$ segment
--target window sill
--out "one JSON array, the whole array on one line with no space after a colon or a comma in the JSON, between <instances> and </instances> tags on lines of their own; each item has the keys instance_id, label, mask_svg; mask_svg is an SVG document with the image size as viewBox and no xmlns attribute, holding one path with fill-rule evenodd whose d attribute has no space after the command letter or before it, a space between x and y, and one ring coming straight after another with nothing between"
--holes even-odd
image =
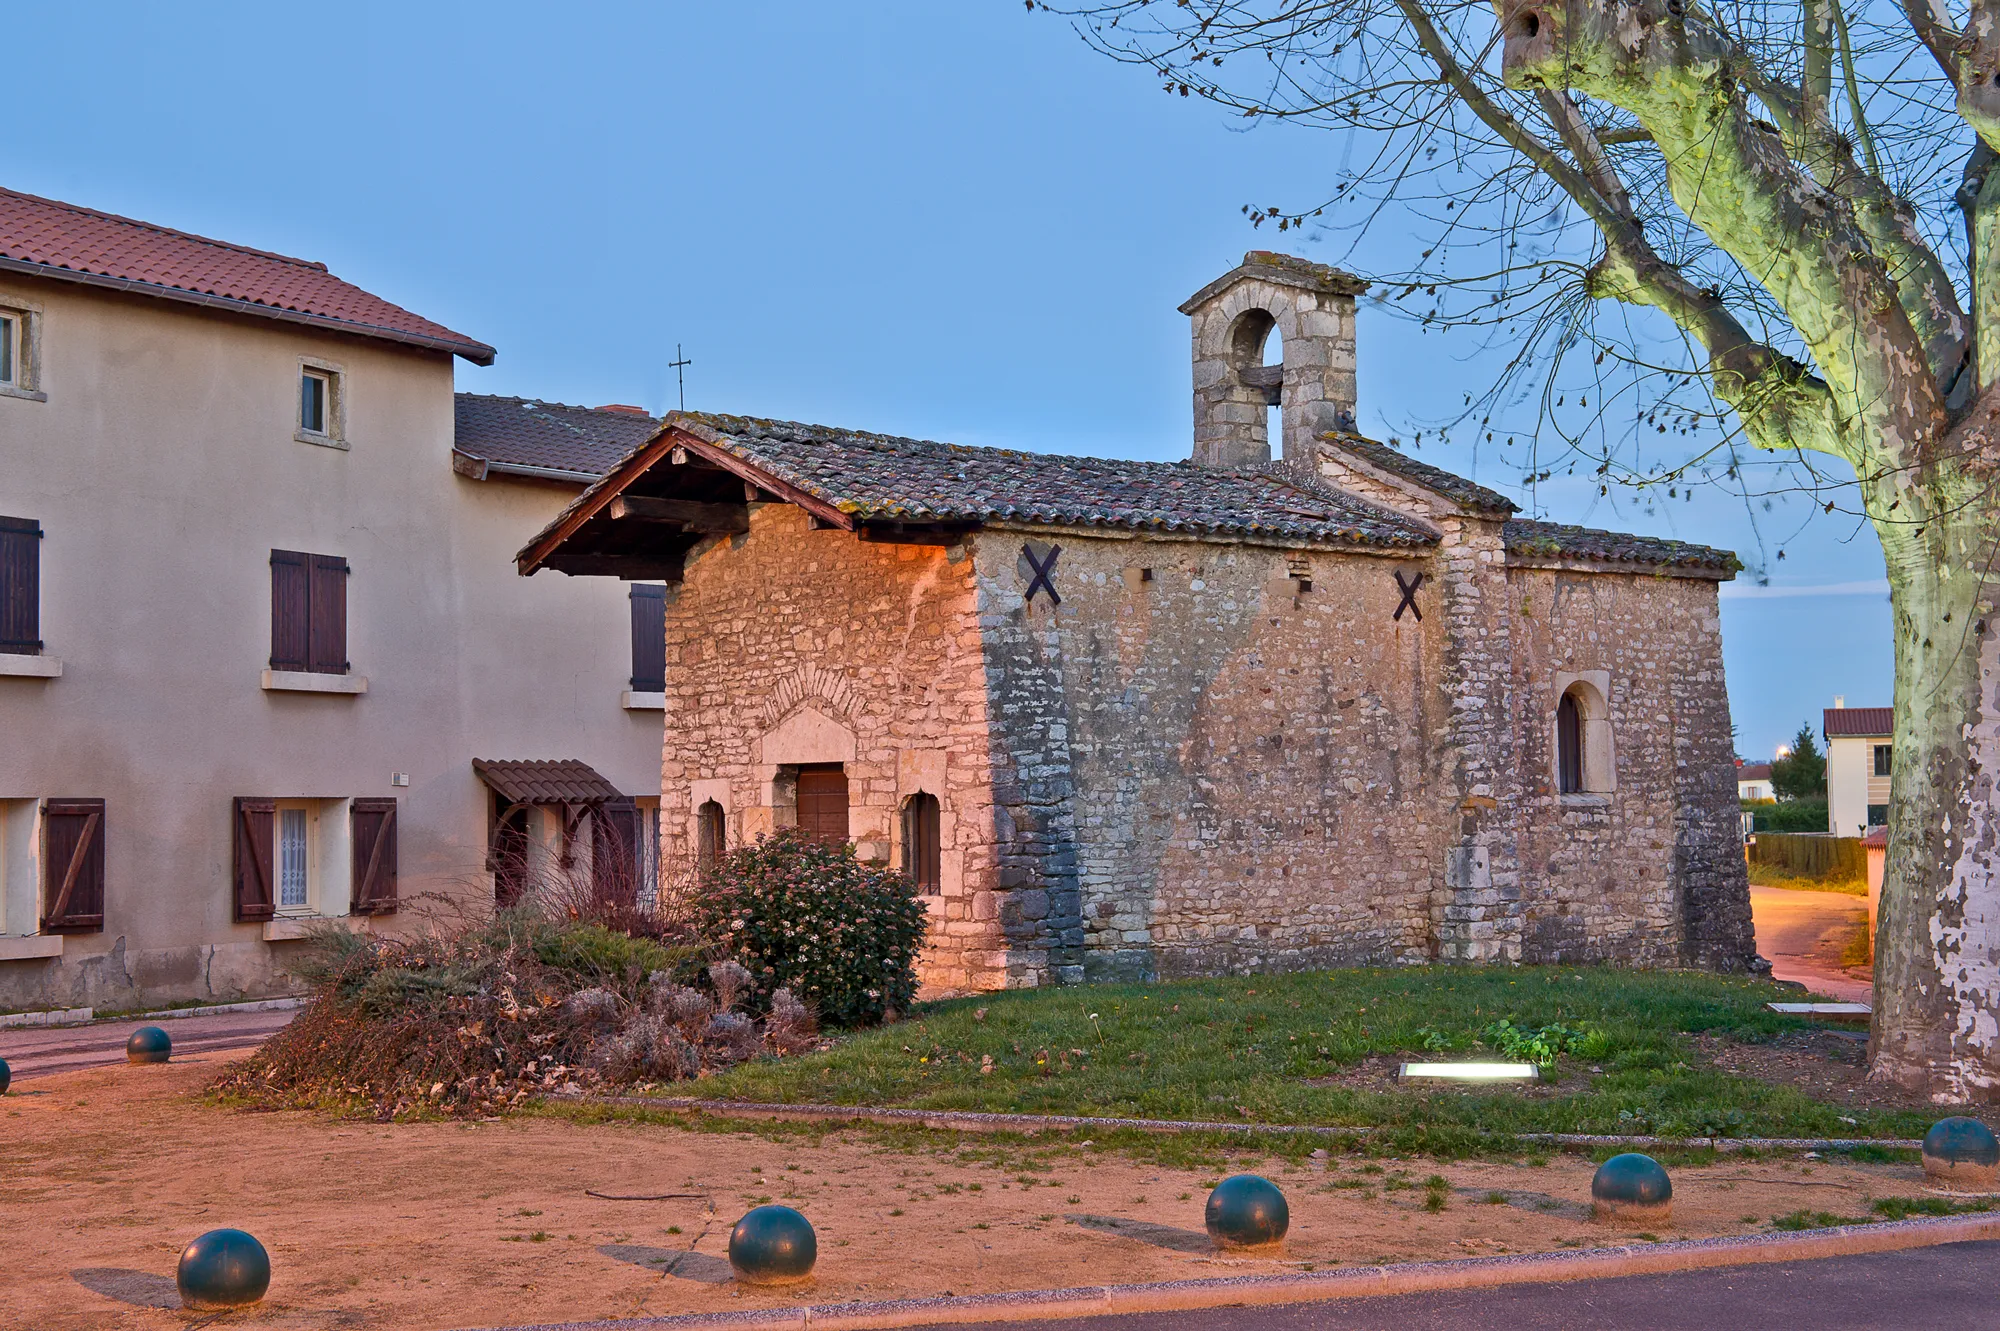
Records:
<instances>
[{"instance_id":1,"label":"window sill","mask_svg":"<svg viewBox=\"0 0 2000 1331\"><path fill-rule=\"evenodd\" d=\"M46 392L24 389L12 384L0 383L0 397L7 397L36 402L44 402L48 400Z\"/></svg>"},{"instance_id":2,"label":"window sill","mask_svg":"<svg viewBox=\"0 0 2000 1331\"><path fill-rule=\"evenodd\" d=\"M297 442L344 451L350 451L350 445L345 439L327 435L313 433L302 429L295 432L294 438Z\"/></svg>"},{"instance_id":3,"label":"window sill","mask_svg":"<svg viewBox=\"0 0 2000 1331\"><path fill-rule=\"evenodd\" d=\"M623 709L630 711L663 711L665 707L665 692L644 692L628 690L620 695L620 704Z\"/></svg>"},{"instance_id":4,"label":"window sill","mask_svg":"<svg viewBox=\"0 0 2000 1331\"><path fill-rule=\"evenodd\" d=\"M41 655L9 654L0 654L0 677L14 677L52 679L60 677L63 672L63 664L59 658Z\"/></svg>"},{"instance_id":5,"label":"window sill","mask_svg":"<svg viewBox=\"0 0 2000 1331\"><path fill-rule=\"evenodd\" d=\"M38 936L0 938L0 962L16 960L42 959L62 956L65 937L61 935L36 935Z\"/></svg>"},{"instance_id":6,"label":"window sill","mask_svg":"<svg viewBox=\"0 0 2000 1331\"><path fill-rule=\"evenodd\" d=\"M267 691L352 695L366 694L369 686L368 678L356 675L339 675L309 672L266 670L262 673L262 688Z\"/></svg>"},{"instance_id":7,"label":"window sill","mask_svg":"<svg viewBox=\"0 0 2000 1331\"><path fill-rule=\"evenodd\" d=\"M308 939L315 927L327 924L339 924L351 928L368 929L369 916L293 916L266 921L262 926L264 942L304 941Z\"/></svg>"},{"instance_id":8,"label":"window sill","mask_svg":"<svg viewBox=\"0 0 2000 1331\"><path fill-rule=\"evenodd\" d=\"M1603 793L1586 792L1562 794L1558 797L1562 808L1588 809L1609 809L1611 802L1610 795Z\"/></svg>"}]
</instances>

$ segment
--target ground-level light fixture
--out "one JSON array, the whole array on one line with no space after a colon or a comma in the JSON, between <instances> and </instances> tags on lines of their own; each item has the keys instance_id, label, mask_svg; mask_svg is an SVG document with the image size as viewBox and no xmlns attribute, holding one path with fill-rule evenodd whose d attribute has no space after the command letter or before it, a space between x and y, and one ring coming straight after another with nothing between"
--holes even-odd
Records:
<instances>
[{"instance_id":1,"label":"ground-level light fixture","mask_svg":"<svg viewBox=\"0 0 2000 1331\"><path fill-rule=\"evenodd\" d=\"M1404 1080L1436 1080L1474 1082L1531 1081L1540 1079L1537 1065L1529 1063L1465 1062L1461 1063L1406 1063L1401 1065L1399 1075Z\"/></svg>"}]
</instances>

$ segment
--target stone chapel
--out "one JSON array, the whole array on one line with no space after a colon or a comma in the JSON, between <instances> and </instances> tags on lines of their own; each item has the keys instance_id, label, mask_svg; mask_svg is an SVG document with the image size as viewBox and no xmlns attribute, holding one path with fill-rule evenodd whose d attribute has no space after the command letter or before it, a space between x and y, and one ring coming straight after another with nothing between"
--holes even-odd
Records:
<instances>
[{"instance_id":1,"label":"stone chapel","mask_svg":"<svg viewBox=\"0 0 2000 1331\"><path fill-rule=\"evenodd\" d=\"M933 911L924 981L945 990L1423 961L1613 962L1742 970L1754 959L1716 595L1738 566L1728 551L1520 518L1508 498L1356 434L1355 276L1293 257L1255 251L1180 307L1192 322L1194 430L1189 462L1142 462L970 447L742 416L678 411L531 541L517 568L665 583L666 682L661 797L662 863L687 866L779 827L795 826L910 872ZM1273 459L1266 418L1281 409L1281 456ZM1264 364L1275 329L1283 364Z\"/></svg>"}]
</instances>

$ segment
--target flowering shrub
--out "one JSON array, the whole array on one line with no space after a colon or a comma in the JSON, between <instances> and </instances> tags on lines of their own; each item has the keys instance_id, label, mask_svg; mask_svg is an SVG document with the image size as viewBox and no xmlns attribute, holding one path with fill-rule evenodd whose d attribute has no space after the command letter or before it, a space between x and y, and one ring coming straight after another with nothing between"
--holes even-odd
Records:
<instances>
[{"instance_id":1,"label":"flowering shrub","mask_svg":"<svg viewBox=\"0 0 2000 1331\"><path fill-rule=\"evenodd\" d=\"M827 845L788 828L728 854L709 872L696 896L697 931L750 971L760 1009L776 989L786 989L815 1010L823 1023L847 1026L871 1024L910 1006L916 991L915 962L927 930L927 912L911 881L902 874L861 864L847 845Z\"/></svg>"}]
</instances>

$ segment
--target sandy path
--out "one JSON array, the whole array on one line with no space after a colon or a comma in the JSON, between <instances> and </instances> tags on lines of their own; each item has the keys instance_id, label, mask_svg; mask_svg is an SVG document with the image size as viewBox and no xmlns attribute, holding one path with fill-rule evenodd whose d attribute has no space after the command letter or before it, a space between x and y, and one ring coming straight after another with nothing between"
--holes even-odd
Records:
<instances>
[{"instance_id":1,"label":"sandy path","mask_svg":"<svg viewBox=\"0 0 2000 1331\"><path fill-rule=\"evenodd\" d=\"M1857 926L1866 928L1867 899L1844 894L1793 890L1752 885L1750 891L1758 951L1773 963L1773 978L1802 982L1814 991L1839 1001L1872 1003L1872 982L1865 973L1848 972L1840 963L1841 952Z\"/></svg>"},{"instance_id":2,"label":"sandy path","mask_svg":"<svg viewBox=\"0 0 2000 1331\"><path fill-rule=\"evenodd\" d=\"M179 1248L201 1230L231 1224L256 1232L271 1248L276 1276L265 1305L226 1324L246 1328L445 1328L1126 1281L1595 1245L1617 1235L1587 1219L1589 1162L1557 1155L1547 1166L1337 1158L1322 1168L1262 1166L1291 1196L1293 1231L1280 1258L1217 1257L1200 1234L1202 1198L1219 1171L1165 1168L1067 1142L1025 1146L943 1136L893 1139L849 1131L785 1139L630 1123L589 1126L534 1116L493 1123L381 1125L293 1113L243 1113L206 1107L196 1096L228 1055L205 1054L164 1066L106 1068L44 1077L0 1100L0 1214L6 1215L9 1278L0 1290L0 1325L68 1329L182 1328L170 1281ZM1917 1167L1726 1161L1677 1174L1677 1216L1661 1238L1747 1232L1800 1208L1861 1216L1870 1197L1920 1190ZM811 1285L779 1293L736 1287L723 1260L728 1224L762 1198L790 1201L813 1219L820 1235L820 1269ZM1423 1179L1447 1176L1446 1210L1426 1212ZM585 1192L700 1194L657 1202L598 1200ZM1384 1188L1399 1173L1411 1186Z\"/></svg>"}]
</instances>

